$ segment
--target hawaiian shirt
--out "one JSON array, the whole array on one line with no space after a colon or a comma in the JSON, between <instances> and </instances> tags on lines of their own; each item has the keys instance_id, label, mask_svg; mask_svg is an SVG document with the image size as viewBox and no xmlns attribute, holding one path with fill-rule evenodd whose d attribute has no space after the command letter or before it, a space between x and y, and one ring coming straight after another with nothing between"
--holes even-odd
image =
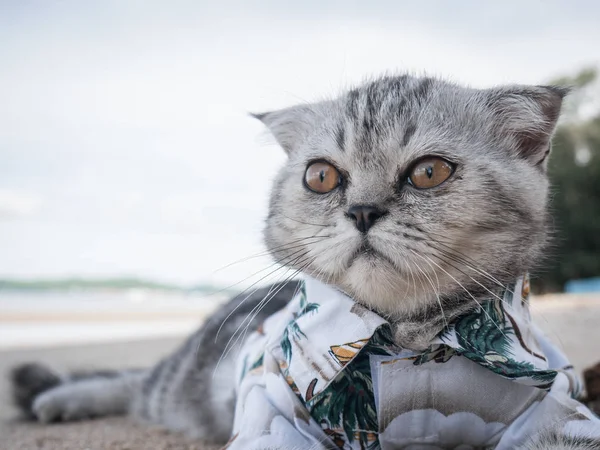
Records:
<instances>
[{"instance_id":1,"label":"hawaiian shirt","mask_svg":"<svg viewBox=\"0 0 600 450\"><path fill-rule=\"evenodd\" d=\"M531 321L528 304L529 280L526 275L506 290L481 303L479 309L460 317L444 329L424 352L400 348L393 342L390 325L385 319L357 303L343 293L314 279L307 278L287 307L270 317L246 341L240 353L237 366L237 400L232 438L226 447L230 450L271 449L330 449L481 448L512 449L550 427L568 435L600 438L600 420L576 399L581 393L579 379L566 358Z\"/></svg>"}]
</instances>

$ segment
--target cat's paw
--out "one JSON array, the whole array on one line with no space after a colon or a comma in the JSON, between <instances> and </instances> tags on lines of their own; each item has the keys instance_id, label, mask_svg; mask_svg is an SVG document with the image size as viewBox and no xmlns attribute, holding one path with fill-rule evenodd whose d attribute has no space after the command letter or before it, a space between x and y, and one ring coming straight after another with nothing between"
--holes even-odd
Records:
<instances>
[{"instance_id":1,"label":"cat's paw","mask_svg":"<svg viewBox=\"0 0 600 450\"><path fill-rule=\"evenodd\" d=\"M34 414L32 410L34 400L43 393L48 391L58 386L64 381L61 375L45 365L36 363L27 363L13 368L10 375L12 386L13 401L19 408L22 414L28 418L34 418Z\"/></svg>"},{"instance_id":2,"label":"cat's paw","mask_svg":"<svg viewBox=\"0 0 600 450\"><path fill-rule=\"evenodd\" d=\"M32 408L33 412L40 422L45 423L60 421L74 421L91 417L84 404L75 397L67 390L58 387L45 392L40 395L34 400Z\"/></svg>"}]
</instances>

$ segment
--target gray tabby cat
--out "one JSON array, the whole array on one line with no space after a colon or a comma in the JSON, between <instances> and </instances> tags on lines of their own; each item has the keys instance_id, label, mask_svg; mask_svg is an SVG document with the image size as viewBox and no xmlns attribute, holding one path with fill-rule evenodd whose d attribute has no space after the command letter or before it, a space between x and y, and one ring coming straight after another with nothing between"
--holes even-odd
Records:
<instances>
[{"instance_id":1,"label":"gray tabby cat","mask_svg":"<svg viewBox=\"0 0 600 450\"><path fill-rule=\"evenodd\" d=\"M444 323L475 307L477 298L523 274L537 263L547 241L547 206L548 182L545 171L551 140L566 89L550 86L510 86L481 90L466 88L440 80L403 75L383 77L353 89L336 98L257 115L288 154L288 160L274 181L264 239L273 257L296 273L305 273L338 287L394 324L395 342L410 349L422 349L444 327ZM126 413L216 443L225 443L231 433L235 398L233 372L235 351L222 361L214 378L213 373L229 339L264 296L272 297L251 323L251 330L292 298L297 282L290 282L233 298L173 355L147 370L68 376L60 376L35 363L15 369L13 376L16 401L26 413L44 422ZM524 449L600 448L600 442L574 441L556 435L550 430L547 436L537 436ZM224 322L224 326L215 343L216 331Z\"/></svg>"}]
</instances>

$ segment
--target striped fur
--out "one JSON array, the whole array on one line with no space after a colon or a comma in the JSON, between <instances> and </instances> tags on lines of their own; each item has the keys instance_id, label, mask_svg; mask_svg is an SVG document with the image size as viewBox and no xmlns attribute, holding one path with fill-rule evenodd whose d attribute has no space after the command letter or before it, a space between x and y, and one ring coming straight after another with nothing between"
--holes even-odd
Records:
<instances>
[{"instance_id":1,"label":"striped fur","mask_svg":"<svg viewBox=\"0 0 600 450\"><path fill-rule=\"evenodd\" d=\"M265 241L273 256L284 265L334 285L395 323L396 342L408 348L418 348L455 316L475 306L478 297L517 277L536 264L547 241L547 183L545 168L552 135L566 90L552 86L508 86L482 90L466 88L434 78L402 75L377 78L332 99L254 115L265 124L289 157L274 182L265 230ZM243 301L241 296L232 300L170 356L151 369L76 377L59 375L37 364L16 369L12 376L16 401L24 412L46 422L125 413L213 442L226 442L232 428L234 399L233 358L225 358L214 372L230 337L250 312L269 293L266 287ZM445 158L457 165L452 178L435 189L420 192L406 183L408 170L417 159L431 154ZM315 195L301 183L308 163L317 159L330 161L345 175L345 183L327 195ZM359 234L346 214L351 205L372 205L387 213L366 235ZM528 443L523 449L598 449L598 442L574 442L553 433ZM296 287L292 282L280 290L252 322L250 329L290 300ZM224 327L215 341L217 329L224 322ZM228 322L223 320L239 306Z\"/></svg>"}]
</instances>

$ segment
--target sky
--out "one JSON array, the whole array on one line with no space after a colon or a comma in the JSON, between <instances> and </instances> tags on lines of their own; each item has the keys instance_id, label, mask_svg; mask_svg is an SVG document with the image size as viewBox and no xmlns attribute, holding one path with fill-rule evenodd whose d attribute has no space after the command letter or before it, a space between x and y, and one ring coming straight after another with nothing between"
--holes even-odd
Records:
<instances>
[{"instance_id":1,"label":"sky","mask_svg":"<svg viewBox=\"0 0 600 450\"><path fill-rule=\"evenodd\" d=\"M58 1L0 0L0 277L138 276L185 284L207 281L226 283L239 282L271 264L265 256L223 268L233 262L262 252L261 231L271 182L286 155L266 136L262 125L247 115L333 95L373 75L403 71L432 74L480 88L503 83L540 83L600 62L599 2L587 1L422 2L392 1L212 1Z\"/></svg>"}]
</instances>

